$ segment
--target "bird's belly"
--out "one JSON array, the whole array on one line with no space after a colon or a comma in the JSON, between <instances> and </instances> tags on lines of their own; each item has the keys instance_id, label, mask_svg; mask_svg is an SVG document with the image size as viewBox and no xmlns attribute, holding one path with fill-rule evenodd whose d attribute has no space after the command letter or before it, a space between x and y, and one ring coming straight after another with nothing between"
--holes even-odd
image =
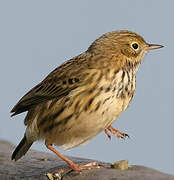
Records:
<instances>
[{"instance_id":1,"label":"bird's belly","mask_svg":"<svg viewBox=\"0 0 174 180\"><path fill-rule=\"evenodd\" d=\"M85 110L85 107L81 106L81 109L79 106L78 114L76 111L73 106L72 106L63 113L67 116L61 118L65 120L61 123L57 123L57 126L56 126L48 131L45 135L46 141L48 141L48 143L54 144L60 146L64 149L69 149L79 145L83 144L95 136L109 126L112 122L116 120L119 115L124 111L129 103L129 99L125 99L121 98L118 99L114 96L109 98L108 99L106 95L104 99L100 97L96 99L95 100L91 105L91 107ZM62 121L58 117L57 122L61 122ZM101 102L100 104L99 106L99 102ZM72 115L68 115L72 113ZM69 117L69 119L67 118L65 117Z\"/></svg>"}]
</instances>

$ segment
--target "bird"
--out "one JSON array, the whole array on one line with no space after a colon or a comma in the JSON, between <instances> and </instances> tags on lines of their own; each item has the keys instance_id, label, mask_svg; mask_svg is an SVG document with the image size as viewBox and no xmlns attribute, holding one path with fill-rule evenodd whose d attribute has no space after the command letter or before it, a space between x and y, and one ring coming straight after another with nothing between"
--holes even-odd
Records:
<instances>
[{"instance_id":1,"label":"bird","mask_svg":"<svg viewBox=\"0 0 174 180\"><path fill-rule=\"evenodd\" d=\"M109 139L111 137L109 132L119 138L124 138L128 136L128 134L123 133L114 128L112 124L128 107L133 97L136 86L136 73L146 53L150 50L161 48L164 46L156 44L148 44L141 36L134 32L126 30L117 30L102 35L93 42L86 51L76 56L65 62L54 70L41 82L24 95L14 107L11 111L12 116L28 111L23 124L27 127L23 138L14 151L11 158L16 161L26 154L26 153L34 142L40 140L44 141L47 148L53 152L60 158L64 160L72 170L78 172L84 169L94 168L98 165L94 161L85 165L80 165L75 163L56 150L53 146L54 145L64 149L70 149L81 145L87 142L104 130Z\"/></svg>"}]
</instances>

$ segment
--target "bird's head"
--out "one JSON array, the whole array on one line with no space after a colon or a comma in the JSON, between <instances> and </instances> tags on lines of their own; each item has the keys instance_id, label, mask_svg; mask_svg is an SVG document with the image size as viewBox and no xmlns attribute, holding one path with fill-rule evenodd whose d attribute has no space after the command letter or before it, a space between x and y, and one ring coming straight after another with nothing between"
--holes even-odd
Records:
<instances>
[{"instance_id":1,"label":"bird's head","mask_svg":"<svg viewBox=\"0 0 174 180\"><path fill-rule=\"evenodd\" d=\"M117 60L121 61L124 59L132 63L141 63L142 60L144 56L147 52L149 50L161 48L164 46L160 45L154 44L149 44L139 35L133 32L125 30L121 30L119 31L115 31L107 33L103 35L92 43L93 44L89 47L88 51L93 52L96 54L101 54L104 56L112 57L116 57L115 60Z\"/></svg>"}]
</instances>

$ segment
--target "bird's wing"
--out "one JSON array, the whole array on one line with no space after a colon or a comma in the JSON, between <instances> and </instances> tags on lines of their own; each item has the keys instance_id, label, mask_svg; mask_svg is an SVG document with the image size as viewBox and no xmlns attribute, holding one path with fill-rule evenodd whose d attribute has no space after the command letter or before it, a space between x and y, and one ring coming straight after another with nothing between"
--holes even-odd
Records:
<instances>
[{"instance_id":1,"label":"bird's wing","mask_svg":"<svg viewBox=\"0 0 174 180\"><path fill-rule=\"evenodd\" d=\"M85 63L76 60L79 60L77 59L72 59L57 68L52 72L40 83L32 89L25 95L24 95L11 111L12 115L13 116L20 113L27 111L34 106L52 99L55 98L59 99L68 94L73 90L84 83L85 76L87 75L87 71L86 70L91 68L89 68L85 67Z\"/></svg>"}]
</instances>

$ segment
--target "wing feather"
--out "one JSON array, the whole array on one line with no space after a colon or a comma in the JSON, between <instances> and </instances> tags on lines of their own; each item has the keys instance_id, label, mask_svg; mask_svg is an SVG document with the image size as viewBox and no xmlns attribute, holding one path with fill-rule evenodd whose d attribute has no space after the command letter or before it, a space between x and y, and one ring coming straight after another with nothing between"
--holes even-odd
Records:
<instances>
[{"instance_id":1,"label":"wing feather","mask_svg":"<svg viewBox=\"0 0 174 180\"><path fill-rule=\"evenodd\" d=\"M83 81L85 77L85 70L89 69L89 65L85 67L85 63L83 63L83 61L85 59L77 57L68 61L62 65L57 68L52 72L40 83L32 89L25 95L21 98L17 104L15 105L11 111L12 115L13 116L23 112L27 111L32 108L32 107L44 102L48 101L54 98L60 99L61 97L65 96L80 85Z\"/></svg>"}]
</instances>

